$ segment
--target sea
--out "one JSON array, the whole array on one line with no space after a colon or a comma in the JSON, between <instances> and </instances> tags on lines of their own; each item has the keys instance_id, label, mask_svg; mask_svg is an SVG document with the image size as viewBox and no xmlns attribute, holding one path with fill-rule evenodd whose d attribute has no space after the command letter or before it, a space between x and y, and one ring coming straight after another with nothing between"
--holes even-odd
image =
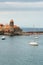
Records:
<instances>
[{"instance_id":1,"label":"sea","mask_svg":"<svg viewBox=\"0 0 43 65\"><path fill-rule=\"evenodd\" d=\"M35 32L38 31L43 32L43 28L22 28L23 31L27 32L31 32L31 31Z\"/></svg>"},{"instance_id":2,"label":"sea","mask_svg":"<svg viewBox=\"0 0 43 65\"><path fill-rule=\"evenodd\" d=\"M0 35L0 65L43 65L43 35L41 34L42 35L37 35L38 37L38 39L35 39L34 36L35 35L23 36L11 36L13 37L9 36L5 36L5 40L2 40L2 36L4 35ZM29 43L34 41L34 39L38 44L38 46L33 46L29 45ZM29 30L30 29L25 29L25 31Z\"/></svg>"}]
</instances>

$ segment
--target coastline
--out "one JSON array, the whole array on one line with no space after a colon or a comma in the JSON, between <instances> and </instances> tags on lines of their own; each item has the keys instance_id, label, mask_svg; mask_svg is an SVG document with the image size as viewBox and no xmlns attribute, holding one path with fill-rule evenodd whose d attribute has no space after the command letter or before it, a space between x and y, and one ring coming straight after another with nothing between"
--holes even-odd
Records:
<instances>
[{"instance_id":1,"label":"coastline","mask_svg":"<svg viewBox=\"0 0 43 65\"><path fill-rule=\"evenodd\" d=\"M21 35L27 35L25 36L30 35L34 35L43 34L43 30L42 32L37 32L39 31L33 32L34 31L30 32L22 32Z\"/></svg>"},{"instance_id":2,"label":"coastline","mask_svg":"<svg viewBox=\"0 0 43 65\"><path fill-rule=\"evenodd\" d=\"M28 36L26 35L31 35L36 34L34 35L39 34L43 34L43 29L41 28L21 28L17 25L15 25L13 19L11 19L9 23L10 24L4 25L5 24L0 24L0 35L4 35L13 36L18 36L23 35Z\"/></svg>"},{"instance_id":3,"label":"coastline","mask_svg":"<svg viewBox=\"0 0 43 65\"><path fill-rule=\"evenodd\" d=\"M43 34L43 31L39 32L38 31L34 32L14 32L14 34L13 35L9 35L11 34L9 33L0 34L1 35L11 36L19 36L24 35L25 36L32 35L36 35Z\"/></svg>"}]
</instances>

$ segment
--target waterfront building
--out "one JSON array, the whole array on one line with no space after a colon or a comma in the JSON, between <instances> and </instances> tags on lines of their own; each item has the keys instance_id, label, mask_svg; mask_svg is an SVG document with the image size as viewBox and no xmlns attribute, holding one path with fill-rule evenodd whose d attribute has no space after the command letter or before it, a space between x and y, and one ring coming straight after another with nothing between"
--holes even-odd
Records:
<instances>
[{"instance_id":1,"label":"waterfront building","mask_svg":"<svg viewBox=\"0 0 43 65\"><path fill-rule=\"evenodd\" d=\"M1 24L0 25L0 34L4 34L4 31L3 26L5 25Z\"/></svg>"},{"instance_id":2,"label":"waterfront building","mask_svg":"<svg viewBox=\"0 0 43 65\"><path fill-rule=\"evenodd\" d=\"M0 24L0 34L12 35L19 34L18 32L21 32L22 30L19 26L15 25L14 26L14 22L13 19L11 19L9 24L6 25Z\"/></svg>"}]
</instances>

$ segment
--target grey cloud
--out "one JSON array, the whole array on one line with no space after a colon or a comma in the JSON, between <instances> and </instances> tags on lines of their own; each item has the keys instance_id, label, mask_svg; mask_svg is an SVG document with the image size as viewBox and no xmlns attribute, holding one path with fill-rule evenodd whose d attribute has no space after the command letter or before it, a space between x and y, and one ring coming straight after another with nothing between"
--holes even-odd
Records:
<instances>
[{"instance_id":1,"label":"grey cloud","mask_svg":"<svg viewBox=\"0 0 43 65\"><path fill-rule=\"evenodd\" d=\"M16 8L7 7L3 8L0 8L0 11L43 11L43 8Z\"/></svg>"},{"instance_id":2,"label":"grey cloud","mask_svg":"<svg viewBox=\"0 0 43 65\"><path fill-rule=\"evenodd\" d=\"M39 10L39 11L43 10L43 2L33 3L21 3L21 5L18 1L18 3L16 2L12 3L14 2L7 2L1 3L0 1L0 11L32 11L37 10L35 11Z\"/></svg>"}]
</instances>

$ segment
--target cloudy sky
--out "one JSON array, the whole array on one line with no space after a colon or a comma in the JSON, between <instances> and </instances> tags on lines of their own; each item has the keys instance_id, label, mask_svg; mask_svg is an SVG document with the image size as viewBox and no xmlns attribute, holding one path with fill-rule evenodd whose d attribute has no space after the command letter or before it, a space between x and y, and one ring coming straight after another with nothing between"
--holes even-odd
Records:
<instances>
[{"instance_id":1,"label":"cloudy sky","mask_svg":"<svg viewBox=\"0 0 43 65\"><path fill-rule=\"evenodd\" d=\"M0 23L4 23L5 24L9 23L10 19L13 19L15 23L16 24L20 26L21 27L33 27L34 24L36 28L37 27L43 27L43 0L0 0Z\"/></svg>"}]
</instances>

